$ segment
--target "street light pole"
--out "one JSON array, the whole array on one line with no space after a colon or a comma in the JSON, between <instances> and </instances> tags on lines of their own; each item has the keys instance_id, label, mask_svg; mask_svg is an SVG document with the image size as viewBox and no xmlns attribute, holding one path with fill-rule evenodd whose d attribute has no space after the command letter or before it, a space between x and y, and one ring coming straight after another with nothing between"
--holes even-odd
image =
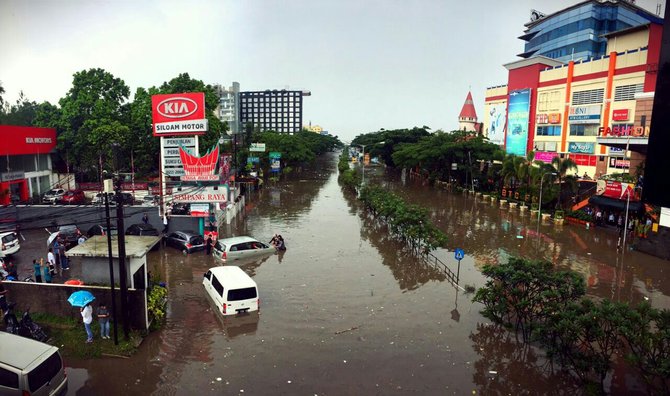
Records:
<instances>
[{"instance_id":1,"label":"street light pole","mask_svg":"<svg viewBox=\"0 0 670 396\"><path fill-rule=\"evenodd\" d=\"M540 192L539 196L538 213L538 225L541 219L541 215L542 195L542 189L544 176L551 175L556 175L556 173L552 172L550 173L546 173L541 176Z\"/></svg>"}]
</instances>

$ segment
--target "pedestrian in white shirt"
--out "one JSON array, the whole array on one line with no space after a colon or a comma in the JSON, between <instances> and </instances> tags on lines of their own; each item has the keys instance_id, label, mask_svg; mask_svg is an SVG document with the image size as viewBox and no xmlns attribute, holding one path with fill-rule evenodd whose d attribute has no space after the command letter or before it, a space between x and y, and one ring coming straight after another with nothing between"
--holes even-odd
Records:
<instances>
[{"instance_id":1,"label":"pedestrian in white shirt","mask_svg":"<svg viewBox=\"0 0 670 396\"><path fill-rule=\"evenodd\" d=\"M93 334L91 329L91 325L93 318L92 312L93 312L90 303L79 309L80 310L87 335L86 343L93 343Z\"/></svg>"},{"instance_id":2,"label":"pedestrian in white shirt","mask_svg":"<svg viewBox=\"0 0 670 396\"><path fill-rule=\"evenodd\" d=\"M49 248L49 250L47 258L47 262L51 276L55 276L55 271L56 265L55 256L53 252L53 248Z\"/></svg>"}]
</instances>

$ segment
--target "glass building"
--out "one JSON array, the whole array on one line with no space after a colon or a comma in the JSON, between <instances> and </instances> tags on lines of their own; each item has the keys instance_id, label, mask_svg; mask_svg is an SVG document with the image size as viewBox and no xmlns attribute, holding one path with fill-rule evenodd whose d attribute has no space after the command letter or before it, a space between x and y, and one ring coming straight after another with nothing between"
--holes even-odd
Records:
<instances>
[{"instance_id":1,"label":"glass building","mask_svg":"<svg viewBox=\"0 0 670 396\"><path fill-rule=\"evenodd\" d=\"M652 22L663 23L661 18L627 1L619 0L587 0L549 15L545 15L533 10L531 14L531 21L526 24L526 32L518 38L526 41L524 52L518 55L523 58L528 58L540 55L561 61L595 58L606 55L607 41L602 35L627 28Z\"/></svg>"},{"instance_id":2,"label":"glass building","mask_svg":"<svg viewBox=\"0 0 670 396\"><path fill-rule=\"evenodd\" d=\"M263 131L270 130L282 133L295 133L300 131L302 127L303 109L303 96L309 96L309 91L269 90L263 91L248 91L240 92L239 96L240 122L241 126L245 126L250 125Z\"/></svg>"}]
</instances>

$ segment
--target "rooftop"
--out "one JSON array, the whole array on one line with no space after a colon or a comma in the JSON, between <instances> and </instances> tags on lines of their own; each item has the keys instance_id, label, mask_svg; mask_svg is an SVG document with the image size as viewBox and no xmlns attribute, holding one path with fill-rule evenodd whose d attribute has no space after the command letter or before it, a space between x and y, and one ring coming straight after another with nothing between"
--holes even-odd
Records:
<instances>
[{"instance_id":1,"label":"rooftop","mask_svg":"<svg viewBox=\"0 0 670 396\"><path fill-rule=\"evenodd\" d=\"M108 251L107 236L96 235L90 238L83 243L78 245L67 252L69 256L78 257L108 257ZM160 242L161 238L154 236L125 236L125 241L126 257L131 258L140 258L145 256L154 246ZM118 259L118 236L112 236L112 256Z\"/></svg>"}]
</instances>

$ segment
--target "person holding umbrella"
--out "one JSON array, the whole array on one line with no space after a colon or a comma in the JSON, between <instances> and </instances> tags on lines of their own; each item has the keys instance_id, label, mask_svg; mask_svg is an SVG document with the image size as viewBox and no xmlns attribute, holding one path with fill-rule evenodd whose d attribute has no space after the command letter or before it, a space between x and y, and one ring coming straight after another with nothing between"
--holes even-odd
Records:
<instances>
[{"instance_id":1,"label":"person holding umbrella","mask_svg":"<svg viewBox=\"0 0 670 396\"><path fill-rule=\"evenodd\" d=\"M86 343L93 343L93 334L91 329L91 325L93 320L93 310L90 304L96 299L89 291L84 290L80 290L71 294L67 301L72 305L76 307L80 307L80 310L87 335Z\"/></svg>"},{"instance_id":2,"label":"person holding umbrella","mask_svg":"<svg viewBox=\"0 0 670 396\"><path fill-rule=\"evenodd\" d=\"M85 329L87 334L87 338L86 343L93 343L93 334L91 328L91 324L93 319L92 314L93 310L89 302L85 306L80 308L80 312L82 316Z\"/></svg>"}]
</instances>

